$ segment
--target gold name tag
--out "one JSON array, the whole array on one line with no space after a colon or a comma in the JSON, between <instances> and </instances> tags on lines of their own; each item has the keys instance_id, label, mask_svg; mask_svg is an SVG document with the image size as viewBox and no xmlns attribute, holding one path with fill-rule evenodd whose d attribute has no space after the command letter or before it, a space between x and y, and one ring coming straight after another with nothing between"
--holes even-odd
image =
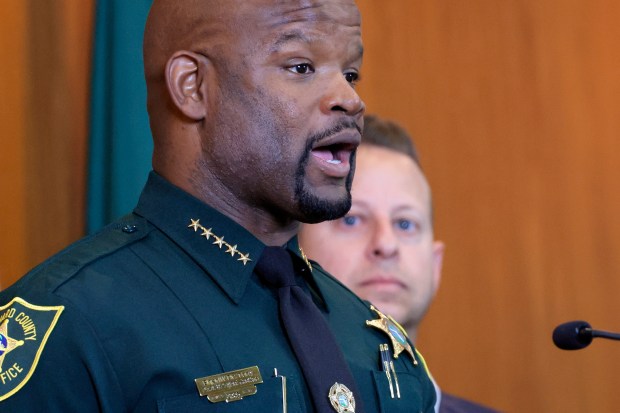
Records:
<instances>
[{"instance_id":1,"label":"gold name tag","mask_svg":"<svg viewBox=\"0 0 620 413\"><path fill-rule=\"evenodd\" d=\"M206 396L208 400L214 403L224 401L228 402L240 400L244 397L256 394L257 390L255 385L263 382L258 366L256 366L246 368L196 379L195 380L200 396Z\"/></svg>"}]
</instances>

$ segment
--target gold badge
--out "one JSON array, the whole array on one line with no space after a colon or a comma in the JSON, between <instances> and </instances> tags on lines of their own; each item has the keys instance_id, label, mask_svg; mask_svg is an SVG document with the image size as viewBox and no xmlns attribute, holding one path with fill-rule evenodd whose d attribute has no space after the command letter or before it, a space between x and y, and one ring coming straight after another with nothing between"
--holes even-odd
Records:
<instances>
[{"instance_id":1,"label":"gold badge","mask_svg":"<svg viewBox=\"0 0 620 413\"><path fill-rule=\"evenodd\" d=\"M200 396L206 396L210 402L216 403L224 401L229 402L240 400L244 397L253 395L257 393L256 385L264 382L257 366L256 366L195 379Z\"/></svg>"},{"instance_id":2,"label":"gold badge","mask_svg":"<svg viewBox=\"0 0 620 413\"><path fill-rule=\"evenodd\" d=\"M334 383L336 384L332 385L329 391L329 398L332 405L335 410L339 413L355 412L355 400L352 392L344 385L339 383Z\"/></svg>"},{"instance_id":3,"label":"gold badge","mask_svg":"<svg viewBox=\"0 0 620 413\"><path fill-rule=\"evenodd\" d=\"M398 358L401 353L405 351L410 355L413 361L414 365L417 365L418 363L414 355L413 350L407 339L407 335L404 329L391 317L385 315L373 306L371 304L370 308L379 316L379 319L366 321L367 325L374 327L386 333L390 338L393 348L394 354L394 358Z\"/></svg>"},{"instance_id":4,"label":"gold badge","mask_svg":"<svg viewBox=\"0 0 620 413\"><path fill-rule=\"evenodd\" d=\"M44 349L45 345L61 314L64 309L62 306L48 307L33 305L16 296L11 302L4 306L0 306L0 401L7 399L21 389L28 381L34 372Z\"/></svg>"}]
</instances>

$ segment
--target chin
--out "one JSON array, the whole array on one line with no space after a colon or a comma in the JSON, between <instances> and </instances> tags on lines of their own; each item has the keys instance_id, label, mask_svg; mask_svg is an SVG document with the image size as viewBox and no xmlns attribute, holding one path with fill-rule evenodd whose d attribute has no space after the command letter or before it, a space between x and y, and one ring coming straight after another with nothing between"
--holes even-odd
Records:
<instances>
[{"instance_id":1,"label":"chin","mask_svg":"<svg viewBox=\"0 0 620 413\"><path fill-rule=\"evenodd\" d=\"M395 319L397 322L401 323L402 319L402 315L398 308L395 307L389 303L387 303L379 301L374 301L374 303L371 299L372 304L374 305L382 312L386 315L388 315Z\"/></svg>"},{"instance_id":2,"label":"chin","mask_svg":"<svg viewBox=\"0 0 620 413\"><path fill-rule=\"evenodd\" d=\"M351 207L351 198L350 191L344 191L343 187L344 194L334 199L313 194L307 191L302 191L297 195L297 200L301 215L300 221L306 223L311 224L340 218L346 214Z\"/></svg>"}]
</instances>

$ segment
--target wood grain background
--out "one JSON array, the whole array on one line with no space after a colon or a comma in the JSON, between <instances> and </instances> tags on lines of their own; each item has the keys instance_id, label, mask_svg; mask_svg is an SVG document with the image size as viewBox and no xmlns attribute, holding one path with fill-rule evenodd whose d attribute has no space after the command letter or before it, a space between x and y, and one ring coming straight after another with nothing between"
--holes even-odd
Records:
<instances>
[{"instance_id":1,"label":"wood grain background","mask_svg":"<svg viewBox=\"0 0 620 413\"><path fill-rule=\"evenodd\" d=\"M28 269L81 236L84 230L85 161L86 157L92 18L93 2L78 0L39 1L35 0L0 0L0 126L0 281L0 286L7 286Z\"/></svg>"},{"instance_id":2,"label":"wood grain background","mask_svg":"<svg viewBox=\"0 0 620 413\"><path fill-rule=\"evenodd\" d=\"M436 210L436 233L448 246L441 290L422 328L419 344L442 388L510 412L615 412L620 404L615 368L620 365L620 343L596 342L581 352L564 352L554 348L549 337L555 324L572 319L586 319L600 329L620 330L620 276L620 186L616 170L620 164L620 3L613 0L434 0L358 0L362 12L366 54L360 91L372 112L397 120L411 132L421 152L423 166L432 185ZM83 233L88 89L93 0L0 0L0 269L0 285L7 286L21 274Z\"/></svg>"}]
</instances>

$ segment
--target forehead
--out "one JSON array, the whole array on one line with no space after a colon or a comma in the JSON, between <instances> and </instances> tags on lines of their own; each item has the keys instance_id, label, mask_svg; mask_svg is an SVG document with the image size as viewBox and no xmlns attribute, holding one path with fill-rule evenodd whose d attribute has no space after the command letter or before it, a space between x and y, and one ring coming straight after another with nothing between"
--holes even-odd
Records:
<instances>
[{"instance_id":1,"label":"forehead","mask_svg":"<svg viewBox=\"0 0 620 413\"><path fill-rule=\"evenodd\" d=\"M360 35L361 18L358 8L353 0L262 0L252 1L242 0L237 8L231 11L231 18L238 22L240 30L250 33L257 31L274 34L277 41L282 42L288 40L306 40L305 37L321 34L340 34L344 31L349 34ZM286 31L291 31L288 37L276 36Z\"/></svg>"},{"instance_id":2,"label":"forehead","mask_svg":"<svg viewBox=\"0 0 620 413\"><path fill-rule=\"evenodd\" d=\"M253 2L245 2L245 3L263 10L265 14L270 16L273 23L282 23L300 21L333 22L349 26L360 26L361 20L359 11L354 1L350 0L290 0L286 1L266 0L262 0L269 5L262 7Z\"/></svg>"},{"instance_id":3,"label":"forehead","mask_svg":"<svg viewBox=\"0 0 620 413\"><path fill-rule=\"evenodd\" d=\"M353 203L358 201L384 208L393 208L407 206L430 212L430 188L427 181L419 167L409 156L393 150L372 145L361 145L357 152L356 167L352 190Z\"/></svg>"}]
</instances>

